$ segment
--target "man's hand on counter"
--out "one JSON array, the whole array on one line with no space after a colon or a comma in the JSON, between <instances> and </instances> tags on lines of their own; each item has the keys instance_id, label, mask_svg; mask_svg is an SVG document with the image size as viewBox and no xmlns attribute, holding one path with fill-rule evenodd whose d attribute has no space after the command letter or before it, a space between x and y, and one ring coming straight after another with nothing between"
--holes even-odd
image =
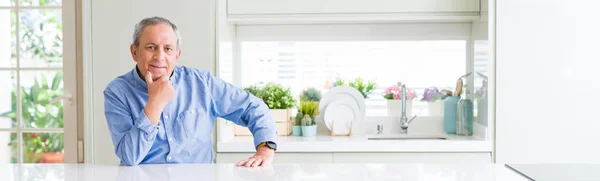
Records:
<instances>
[{"instance_id":1,"label":"man's hand on counter","mask_svg":"<svg viewBox=\"0 0 600 181\"><path fill-rule=\"evenodd\" d=\"M244 160L239 161L236 165L238 166L253 167L267 165L271 164L274 158L274 150L267 147L259 147L255 155Z\"/></svg>"}]
</instances>

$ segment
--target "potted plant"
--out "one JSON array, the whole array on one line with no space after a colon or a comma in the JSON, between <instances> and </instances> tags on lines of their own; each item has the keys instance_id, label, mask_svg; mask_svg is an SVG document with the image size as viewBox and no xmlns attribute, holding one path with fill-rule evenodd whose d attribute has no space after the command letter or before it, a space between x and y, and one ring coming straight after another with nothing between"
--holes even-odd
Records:
<instances>
[{"instance_id":1,"label":"potted plant","mask_svg":"<svg viewBox=\"0 0 600 181\"><path fill-rule=\"evenodd\" d=\"M262 99L267 105L271 111L276 122L288 122L292 115L289 115L290 109L294 107L296 101L293 97L290 89L276 83L269 83L263 87L261 93L262 91Z\"/></svg>"},{"instance_id":2,"label":"potted plant","mask_svg":"<svg viewBox=\"0 0 600 181\"><path fill-rule=\"evenodd\" d=\"M273 118L278 125L278 135L288 135L292 132L290 119L291 117L290 113L296 101L293 97L290 88L285 87L280 84L271 82L263 86L253 85L242 89L263 100L270 110ZM249 131L244 133L236 131L236 135L249 135ZM243 130L246 131L247 129Z\"/></svg>"},{"instance_id":3,"label":"potted plant","mask_svg":"<svg viewBox=\"0 0 600 181\"><path fill-rule=\"evenodd\" d=\"M376 86L376 82L372 81L365 82L362 78L358 77L352 81L348 81L348 86L352 87L358 90L362 95L365 99L367 99L371 93L375 90ZM345 81L339 78L335 81L335 82L334 86L345 85L346 83Z\"/></svg>"},{"instance_id":4,"label":"potted plant","mask_svg":"<svg viewBox=\"0 0 600 181\"><path fill-rule=\"evenodd\" d=\"M421 101L424 101L428 103L428 111L430 116L443 116L444 108L444 100L448 95L444 93L448 90L439 91L436 87L425 88Z\"/></svg>"},{"instance_id":5,"label":"potted plant","mask_svg":"<svg viewBox=\"0 0 600 181\"><path fill-rule=\"evenodd\" d=\"M316 136L317 126L314 120L317 115L317 111L319 102L313 101L301 101L297 117L296 118L296 123L299 119L300 121L301 126L301 132L302 136Z\"/></svg>"},{"instance_id":6,"label":"potted plant","mask_svg":"<svg viewBox=\"0 0 600 181\"><path fill-rule=\"evenodd\" d=\"M320 101L320 100L322 96L321 92L315 88L310 88L303 90L301 94L300 99L302 101Z\"/></svg>"},{"instance_id":7,"label":"potted plant","mask_svg":"<svg viewBox=\"0 0 600 181\"><path fill-rule=\"evenodd\" d=\"M292 136L302 136L302 119L304 114L301 112L299 110L295 117L294 125L292 127Z\"/></svg>"},{"instance_id":8,"label":"potted plant","mask_svg":"<svg viewBox=\"0 0 600 181\"><path fill-rule=\"evenodd\" d=\"M402 92L401 87L397 85L394 85L386 88L383 96L387 101L387 108L388 116L401 116L402 112ZM416 97L416 93L413 89L406 87L406 112L407 116L412 115L412 100Z\"/></svg>"},{"instance_id":9,"label":"potted plant","mask_svg":"<svg viewBox=\"0 0 600 181\"><path fill-rule=\"evenodd\" d=\"M293 126L292 127L292 135L297 136L302 136L302 120L305 114L310 111L308 107L310 103L311 104L317 104L314 106L318 108L318 104L322 96L321 92L315 88L309 88L304 90L303 90L300 96L300 105L298 108L298 112L295 118L295 121ZM312 115L313 122L314 120L316 115L318 115L318 109L315 108L314 112Z\"/></svg>"},{"instance_id":10,"label":"potted plant","mask_svg":"<svg viewBox=\"0 0 600 181\"><path fill-rule=\"evenodd\" d=\"M21 88L12 90L12 110L1 114L0 117L6 117L12 119L12 127L16 127L17 123L16 121L17 115L17 100L16 91L20 90L22 95L21 98L21 105L23 125L27 125L32 128L63 128L63 104L59 101L51 101L63 95L63 89L60 85L62 84L62 73L58 72L53 78L53 81L49 84L44 74L39 79L34 80L34 85L29 88L21 87ZM23 133L23 163L62 163L64 160L64 134L60 133ZM18 144L16 134L11 134L11 139L9 144L16 153ZM16 161L15 157L12 162Z\"/></svg>"}]
</instances>

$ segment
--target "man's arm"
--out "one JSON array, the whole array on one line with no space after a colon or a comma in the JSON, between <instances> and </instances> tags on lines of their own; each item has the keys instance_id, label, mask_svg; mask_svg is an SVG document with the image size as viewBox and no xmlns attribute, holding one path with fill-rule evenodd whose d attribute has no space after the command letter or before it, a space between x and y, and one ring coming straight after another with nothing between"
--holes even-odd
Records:
<instances>
[{"instance_id":1,"label":"man's arm","mask_svg":"<svg viewBox=\"0 0 600 181\"><path fill-rule=\"evenodd\" d=\"M204 74L204 79L211 95L211 105L213 113L216 117L221 117L231 121L239 125L248 127L254 138L254 147L256 148L260 143L270 141L277 142L277 130L275 122L272 118L271 112L264 101L241 89L220 79L213 76L209 73Z\"/></svg>"},{"instance_id":2,"label":"man's arm","mask_svg":"<svg viewBox=\"0 0 600 181\"><path fill-rule=\"evenodd\" d=\"M109 90L104 90L105 104L105 114L115 150L115 153L125 165L137 165L145 158L153 143L159 130L159 126L150 122L144 110L138 113L139 115L138 119L134 120L132 118L132 113L127 106L120 101L115 94L115 93Z\"/></svg>"}]
</instances>

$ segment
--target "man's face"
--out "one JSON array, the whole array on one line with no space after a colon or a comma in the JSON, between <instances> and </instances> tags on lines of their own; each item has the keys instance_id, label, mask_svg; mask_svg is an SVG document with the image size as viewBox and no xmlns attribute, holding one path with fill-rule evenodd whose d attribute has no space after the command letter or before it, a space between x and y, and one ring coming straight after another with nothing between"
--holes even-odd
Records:
<instances>
[{"instance_id":1,"label":"man's face","mask_svg":"<svg viewBox=\"0 0 600 181\"><path fill-rule=\"evenodd\" d=\"M156 24L148 26L143 30L139 39L139 46L137 49L133 43L130 47L130 50L139 70L143 78L144 78L149 70L151 72L153 80L157 80L163 76L170 76L173 71L181 53L181 51L177 46L177 40L176 35L171 26L165 23Z\"/></svg>"}]
</instances>

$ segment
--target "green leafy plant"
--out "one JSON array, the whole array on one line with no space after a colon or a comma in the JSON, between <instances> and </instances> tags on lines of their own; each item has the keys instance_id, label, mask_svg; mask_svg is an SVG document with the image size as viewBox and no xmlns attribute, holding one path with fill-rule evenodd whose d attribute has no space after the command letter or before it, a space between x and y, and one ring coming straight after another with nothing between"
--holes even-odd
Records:
<instances>
[{"instance_id":1,"label":"green leafy plant","mask_svg":"<svg viewBox=\"0 0 600 181\"><path fill-rule=\"evenodd\" d=\"M309 88L304 90L303 90L301 94L301 101L320 101L320 100L322 96L321 92L315 88Z\"/></svg>"},{"instance_id":2,"label":"green leafy plant","mask_svg":"<svg viewBox=\"0 0 600 181\"><path fill-rule=\"evenodd\" d=\"M59 101L51 101L62 96L63 91L60 85L62 82L62 72L55 75L51 84L47 83L44 73L41 78L34 81L34 85L27 90L23 85L20 89L22 106L21 104L23 126L33 128L63 128L63 104ZM43 153L56 152L63 152L64 148L64 139L62 133L23 133L24 162L33 163L40 162L42 158L37 154ZM12 90L12 110L1 114L0 117L9 117L12 121L13 127L16 127L17 121L17 103L16 89ZM11 135L11 140L9 144L16 153L17 150L17 137Z\"/></svg>"},{"instance_id":3,"label":"green leafy plant","mask_svg":"<svg viewBox=\"0 0 600 181\"><path fill-rule=\"evenodd\" d=\"M293 107L296 101L293 97L289 87L287 88L277 83L267 83L264 87L260 87L256 85L250 86L243 89L263 100L267 105L271 109L288 109Z\"/></svg>"},{"instance_id":4,"label":"green leafy plant","mask_svg":"<svg viewBox=\"0 0 600 181\"><path fill-rule=\"evenodd\" d=\"M299 113L300 112L305 115L308 115L314 118L316 116L317 116L319 102L313 101L301 101L299 109Z\"/></svg>"},{"instance_id":5,"label":"green leafy plant","mask_svg":"<svg viewBox=\"0 0 600 181\"><path fill-rule=\"evenodd\" d=\"M276 83L269 83L263 88L262 92L263 94L263 99L270 109L288 109L293 107L296 102L292 95L290 88L285 88L281 85Z\"/></svg>"},{"instance_id":6,"label":"green leafy plant","mask_svg":"<svg viewBox=\"0 0 600 181\"><path fill-rule=\"evenodd\" d=\"M300 105L298 108L298 113L296 116L296 125L310 126L315 124L314 120L317 115L318 115L318 108L319 102L315 101L302 101L301 100ZM310 120L310 122L306 121Z\"/></svg>"},{"instance_id":7,"label":"green leafy plant","mask_svg":"<svg viewBox=\"0 0 600 181\"><path fill-rule=\"evenodd\" d=\"M356 78L352 81L348 81L348 86L352 87L359 91L362 94L364 98L369 98L369 95L374 91L376 87L376 83L373 81L371 81L365 82L362 78L358 77L359 78ZM336 81L335 85L337 86L341 85L345 85L345 81L339 78Z\"/></svg>"},{"instance_id":8,"label":"green leafy plant","mask_svg":"<svg viewBox=\"0 0 600 181\"><path fill-rule=\"evenodd\" d=\"M335 86L340 85L345 85L346 84L345 81L346 80L344 80L339 77L338 77L335 82L334 84Z\"/></svg>"},{"instance_id":9,"label":"green leafy plant","mask_svg":"<svg viewBox=\"0 0 600 181\"><path fill-rule=\"evenodd\" d=\"M348 83L348 85L357 89L364 97L364 98L368 98L369 94L376 88L376 83L373 81L364 82L362 78L358 77L353 81Z\"/></svg>"}]
</instances>

